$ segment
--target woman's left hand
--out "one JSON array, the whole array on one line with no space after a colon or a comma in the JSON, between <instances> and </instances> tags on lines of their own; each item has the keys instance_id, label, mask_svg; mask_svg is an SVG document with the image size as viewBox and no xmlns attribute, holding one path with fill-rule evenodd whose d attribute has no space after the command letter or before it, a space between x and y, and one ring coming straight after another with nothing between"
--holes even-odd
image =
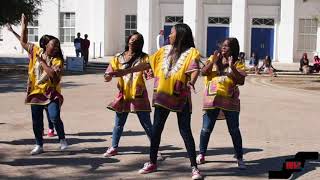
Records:
<instances>
[{"instance_id":1,"label":"woman's left hand","mask_svg":"<svg viewBox=\"0 0 320 180\"><path fill-rule=\"evenodd\" d=\"M231 56L230 55L228 59L229 67L232 68L234 67L233 57Z\"/></svg>"},{"instance_id":2,"label":"woman's left hand","mask_svg":"<svg viewBox=\"0 0 320 180\"><path fill-rule=\"evenodd\" d=\"M154 78L154 75L152 69L148 69L150 70L145 70L144 73L146 80L148 80Z\"/></svg>"},{"instance_id":3,"label":"woman's left hand","mask_svg":"<svg viewBox=\"0 0 320 180\"><path fill-rule=\"evenodd\" d=\"M43 54L40 55L37 55L37 58L36 58L39 63L42 64L46 64L45 58L47 57Z\"/></svg>"},{"instance_id":4,"label":"woman's left hand","mask_svg":"<svg viewBox=\"0 0 320 180\"><path fill-rule=\"evenodd\" d=\"M190 81L187 82L187 87L192 90L195 95L196 93L196 92L195 88L194 83L193 83Z\"/></svg>"}]
</instances>

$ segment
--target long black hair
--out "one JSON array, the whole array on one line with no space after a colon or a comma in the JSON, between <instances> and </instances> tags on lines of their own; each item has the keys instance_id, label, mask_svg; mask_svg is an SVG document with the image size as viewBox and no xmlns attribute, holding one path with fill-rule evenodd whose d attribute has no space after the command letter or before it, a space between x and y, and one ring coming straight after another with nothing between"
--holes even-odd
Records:
<instances>
[{"instance_id":1,"label":"long black hair","mask_svg":"<svg viewBox=\"0 0 320 180\"><path fill-rule=\"evenodd\" d=\"M233 60L232 64L238 60L240 48L238 40L236 38L230 37L231 38L227 38L222 42L228 41L229 51L229 56L232 56ZM228 65L224 66L222 62L223 56L220 56L217 61L216 63L217 67L218 74L222 75L223 71L224 71L225 67L228 67ZM219 51L221 52L222 44ZM227 56L226 58L228 58Z\"/></svg>"},{"instance_id":2,"label":"long black hair","mask_svg":"<svg viewBox=\"0 0 320 180\"><path fill-rule=\"evenodd\" d=\"M123 64L127 64L127 67L131 67L134 62L137 58L143 58L146 54L147 56L147 54L143 52L144 40L143 35L138 32L132 32L134 33L130 34L126 40L125 49L123 53L129 50L129 42L132 36L136 35L138 37L135 43L137 43L138 46L136 50L135 48L135 54L130 60Z\"/></svg>"},{"instance_id":3,"label":"long black hair","mask_svg":"<svg viewBox=\"0 0 320 180\"><path fill-rule=\"evenodd\" d=\"M57 57L63 60L64 60L63 55L61 48L59 39L51 35L46 35L48 34L44 35L40 38L39 43L40 49L41 47L44 51L45 53L46 49L46 46L50 41L54 39L58 44L59 45L59 49L57 55Z\"/></svg>"},{"instance_id":4,"label":"long black hair","mask_svg":"<svg viewBox=\"0 0 320 180\"><path fill-rule=\"evenodd\" d=\"M183 23L178 23L180 24L176 24L172 27L174 27L176 31L176 38L174 43L173 46L175 49L176 57L179 58L182 53L188 49L192 47L195 47L192 31L188 25Z\"/></svg>"}]
</instances>

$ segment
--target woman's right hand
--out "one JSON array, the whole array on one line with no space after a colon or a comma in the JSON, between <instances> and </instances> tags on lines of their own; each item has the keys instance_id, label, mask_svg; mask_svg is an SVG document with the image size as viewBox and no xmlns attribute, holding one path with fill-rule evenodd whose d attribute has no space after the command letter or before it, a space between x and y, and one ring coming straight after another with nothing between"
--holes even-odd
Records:
<instances>
[{"instance_id":1,"label":"woman's right hand","mask_svg":"<svg viewBox=\"0 0 320 180\"><path fill-rule=\"evenodd\" d=\"M217 59L218 61L218 59L220 55L219 51L217 50L216 49L212 55L213 55L212 61L215 62Z\"/></svg>"},{"instance_id":2,"label":"woman's right hand","mask_svg":"<svg viewBox=\"0 0 320 180\"><path fill-rule=\"evenodd\" d=\"M109 73L105 73L104 76L105 82L110 82L112 80L112 76L109 75Z\"/></svg>"}]
</instances>

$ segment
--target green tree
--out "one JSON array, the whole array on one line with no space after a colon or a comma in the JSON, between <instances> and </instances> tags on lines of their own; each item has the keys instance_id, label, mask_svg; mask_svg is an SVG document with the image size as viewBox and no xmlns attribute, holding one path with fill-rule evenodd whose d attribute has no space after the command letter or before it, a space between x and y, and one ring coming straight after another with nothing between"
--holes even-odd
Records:
<instances>
[{"instance_id":1,"label":"green tree","mask_svg":"<svg viewBox=\"0 0 320 180\"><path fill-rule=\"evenodd\" d=\"M1 0L0 11L0 26L2 26L8 23L10 24L14 24L15 25L19 23L21 18L21 14L24 13L27 18L29 22L32 22L34 17L39 15L40 9L40 7L42 0Z\"/></svg>"}]
</instances>

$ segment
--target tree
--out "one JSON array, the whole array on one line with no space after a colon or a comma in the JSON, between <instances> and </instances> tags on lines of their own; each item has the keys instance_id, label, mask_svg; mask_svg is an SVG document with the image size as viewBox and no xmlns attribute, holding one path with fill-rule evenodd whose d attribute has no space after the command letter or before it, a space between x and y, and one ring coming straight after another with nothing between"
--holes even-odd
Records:
<instances>
[{"instance_id":1,"label":"tree","mask_svg":"<svg viewBox=\"0 0 320 180\"><path fill-rule=\"evenodd\" d=\"M40 11L40 6L42 2L42 0L1 0L0 13L0 26L2 26L8 23L10 24L14 24L15 25L19 23L21 18L21 14L24 13L27 18L29 22L32 22L35 16L38 16Z\"/></svg>"}]
</instances>

